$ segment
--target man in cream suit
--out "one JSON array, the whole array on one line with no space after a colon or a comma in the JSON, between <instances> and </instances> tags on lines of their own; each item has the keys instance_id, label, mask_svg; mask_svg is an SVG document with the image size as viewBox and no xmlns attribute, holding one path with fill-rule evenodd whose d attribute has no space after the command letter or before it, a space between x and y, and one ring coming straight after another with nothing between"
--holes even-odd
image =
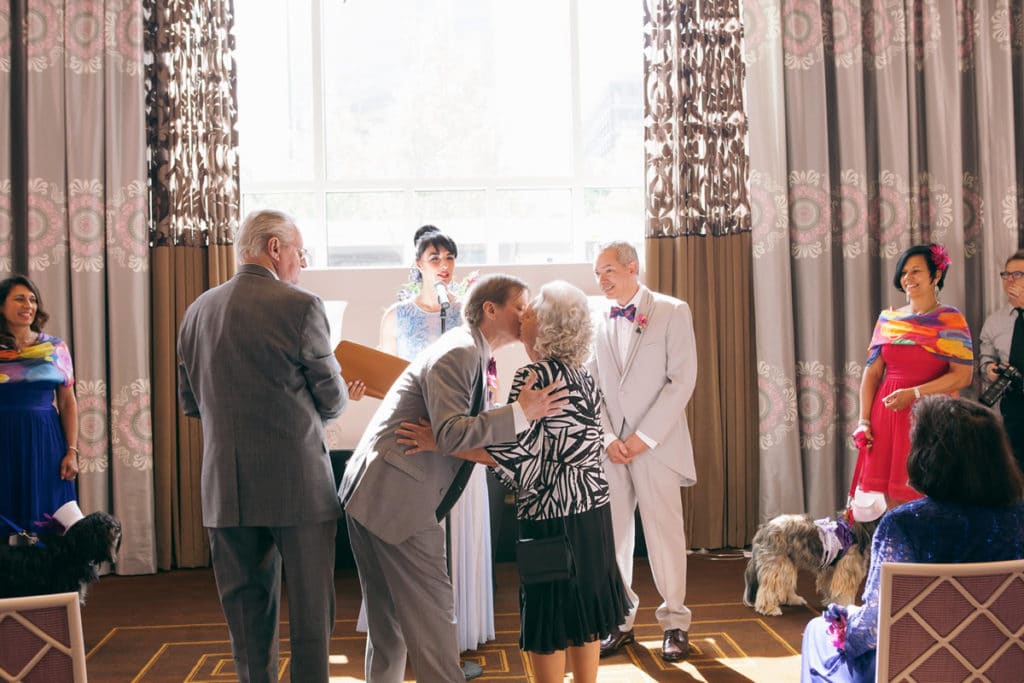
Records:
<instances>
[{"instance_id":1,"label":"man in cream suit","mask_svg":"<svg viewBox=\"0 0 1024 683\"><path fill-rule=\"evenodd\" d=\"M617 561L633 607L619 631L602 640L601 655L607 655L634 641L633 626L640 600L632 587L635 510L639 507L653 579L663 601L655 614L664 633L662 655L667 662L685 659L689 650L690 610L685 606L687 547L684 530L680 486L691 486L697 481L685 410L696 383L696 348L690 309L685 302L651 291L638 283L639 264L635 249L624 241L602 245L595 262L595 276L604 295L614 302L596 336L594 357L588 366L602 388L606 452L605 470L609 485Z\"/></svg>"},{"instance_id":2,"label":"man in cream suit","mask_svg":"<svg viewBox=\"0 0 1024 683\"><path fill-rule=\"evenodd\" d=\"M233 279L200 295L186 311L178 339L179 398L184 414L202 419L204 446L201 478L203 523L208 529L213 565L221 602L229 628L237 676L240 681L266 683L278 680L278 629L282 562L287 576L290 628L292 681L327 683L329 643L334 624L335 596L333 579L335 536L340 511L324 434L324 422L340 415L349 399L329 343L327 318L320 298L295 285L306 256L301 236L292 218L278 211L259 211L246 217L235 243L241 265Z\"/></svg>"},{"instance_id":3,"label":"man in cream suit","mask_svg":"<svg viewBox=\"0 0 1024 683\"><path fill-rule=\"evenodd\" d=\"M347 466L339 491L347 516L348 529L367 611L366 680L370 683L397 683L403 680L407 656L418 681L462 681L454 618L454 598L445 560L445 532L439 523L460 495L474 463L445 455L512 440L535 419L560 412L565 391L552 386L523 392L515 403L485 412L487 363L493 351L519 339L520 318L529 303L526 284L511 276L491 275L481 278L470 292L463 309L464 326L451 330L418 355L395 382L372 419ZM396 433L402 422L415 423L422 418L430 421L437 449L408 456Z\"/></svg>"}]
</instances>

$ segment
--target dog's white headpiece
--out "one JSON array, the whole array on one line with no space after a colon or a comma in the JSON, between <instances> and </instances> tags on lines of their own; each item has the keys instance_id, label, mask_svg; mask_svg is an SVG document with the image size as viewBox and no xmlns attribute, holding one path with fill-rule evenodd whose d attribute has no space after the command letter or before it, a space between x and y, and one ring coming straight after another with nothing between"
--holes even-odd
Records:
<instances>
[{"instance_id":1,"label":"dog's white headpiece","mask_svg":"<svg viewBox=\"0 0 1024 683\"><path fill-rule=\"evenodd\" d=\"M881 492L864 491L858 486L850 503L853 519L857 522L863 523L876 520L884 514L887 508L885 497Z\"/></svg>"},{"instance_id":2,"label":"dog's white headpiece","mask_svg":"<svg viewBox=\"0 0 1024 683\"><path fill-rule=\"evenodd\" d=\"M65 533L76 523L85 517L84 516L76 501L72 500L63 505L52 515L64 528Z\"/></svg>"}]
</instances>

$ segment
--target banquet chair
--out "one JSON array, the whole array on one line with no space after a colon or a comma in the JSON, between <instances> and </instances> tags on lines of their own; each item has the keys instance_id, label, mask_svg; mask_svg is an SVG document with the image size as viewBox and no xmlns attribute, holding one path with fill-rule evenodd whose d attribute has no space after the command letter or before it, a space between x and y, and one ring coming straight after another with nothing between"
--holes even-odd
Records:
<instances>
[{"instance_id":1,"label":"banquet chair","mask_svg":"<svg viewBox=\"0 0 1024 683\"><path fill-rule=\"evenodd\" d=\"M882 563L881 573L876 680L880 683L923 681L942 683L949 681L989 681L995 683L1024 681L1024 559L999 562L943 564Z\"/></svg>"},{"instance_id":2,"label":"banquet chair","mask_svg":"<svg viewBox=\"0 0 1024 683\"><path fill-rule=\"evenodd\" d=\"M0 599L0 681L8 682L27 681L45 681L49 683L83 683L87 681L85 651L78 592Z\"/></svg>"}]
</instances>

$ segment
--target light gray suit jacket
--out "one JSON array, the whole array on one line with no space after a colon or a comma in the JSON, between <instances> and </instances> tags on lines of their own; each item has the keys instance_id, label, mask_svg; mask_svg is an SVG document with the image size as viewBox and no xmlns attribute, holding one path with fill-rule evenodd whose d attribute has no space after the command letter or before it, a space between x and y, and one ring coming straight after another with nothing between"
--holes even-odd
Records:
<instances>
[{"instance_id":1,"label":"light gray suit jacket","mask_svg":"<svg viewBox=\"0 0 1024 683\"><path fill-rule=\"evenodd\" d=\"M507 406L484 412L486 396L485 374L489 350L479 331L463 326L448 332L420 353L390 388L372 419L347 466L338 494L345 505L345 512L380 539L391 544L401 543L414 534L438 523L438 507L451 486L463 461L445 454L512 440L515 436L513 409ZM401 422L414 422L420 418L430 419L439 451L405 455L408 446L397 444L395 432Z\"/></svg>"},{"instance_id":2,"label":"light gray suit jacket","mask_svg":"<svg viewBox=\"0 0 1024 683\"><path fill-rule=\"evenodd\" d=\"M231 280L202 294L188 307L181 325L178 342L179 397L185 414L202 419L204 450L201 476L203 521L205 527L259 526L288 526L327 521L340 515L324 433L324 422L340 415L349 399L337 362L330 348L326 315L320 298L301 288L278 280L262 266L243 264Z\"/></svg>"},{"instance_id":3,"label":"light gray suit jacket","mask_svg":"<svg viewBox=\"0 0 1024 683\"><path fill-rule=\"evenodd\" d=\"M696 346L691 313L687 303L642 287L634 326L639 332L632 334L624 364L620 362L618 350L607 315L603 316L596 335L594 356L587 366L597 380L604 396L602 415L605 431L623 439L638 430L659 444L644 457L653 457L679 477L680 485L689 486L696 482L693 453L685 409L694 389L697 372ZM647 322L641 330L641 315Z\"/></svg>"}]
</instances>

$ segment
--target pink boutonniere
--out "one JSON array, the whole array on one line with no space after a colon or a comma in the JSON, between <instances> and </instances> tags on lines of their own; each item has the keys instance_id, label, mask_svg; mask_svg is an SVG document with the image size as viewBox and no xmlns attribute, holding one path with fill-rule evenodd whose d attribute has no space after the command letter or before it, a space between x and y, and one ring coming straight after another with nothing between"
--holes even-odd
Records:
<instances>
[{"instance_id":1,"label":"pink boutonniere","mask_svg":"<svg viewBox=\"0 0 1024 683\"><path fill-rule=\"evenodd\" d=\"M635 321L637 326L636 329L636 333L639 334L648 326L649 322L646 316L642 314L637 314Z\"/></svg>"}]
</instances>

